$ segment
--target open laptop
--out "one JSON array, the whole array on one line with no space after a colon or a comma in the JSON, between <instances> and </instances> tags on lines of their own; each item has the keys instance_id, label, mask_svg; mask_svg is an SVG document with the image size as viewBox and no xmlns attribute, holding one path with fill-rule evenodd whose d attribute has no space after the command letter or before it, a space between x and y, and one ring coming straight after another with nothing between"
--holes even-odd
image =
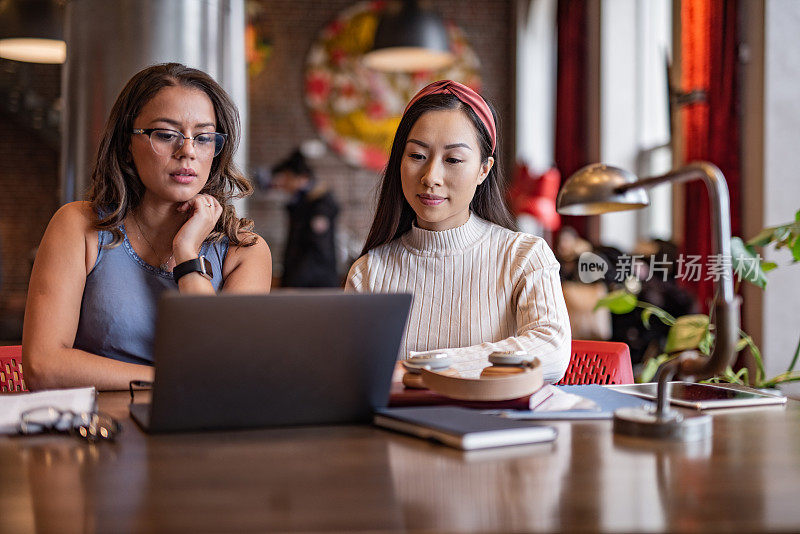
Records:
<instances>
[{"instance_id":1,"label":"open laptop","mask_svg":"<svg viewBox=\"0 0 800 534\"><path fill-rule=\"evenodd\" d=\"M134 420L147 432L160 432L298 425L370 422L375 409L386 407L392 374L411 304L411 294L352 294L323 292L295 292L256 296L231 295L199 296L166 295L159 301L154 351L155 373L151 404L131 404L130 413Z\"/></svg>"}]
</instances>

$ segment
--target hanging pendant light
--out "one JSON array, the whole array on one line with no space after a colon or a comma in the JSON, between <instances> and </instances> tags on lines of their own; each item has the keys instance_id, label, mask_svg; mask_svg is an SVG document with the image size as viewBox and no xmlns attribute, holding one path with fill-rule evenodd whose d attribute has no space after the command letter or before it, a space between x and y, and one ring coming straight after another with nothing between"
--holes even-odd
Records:
<instances>
[{"instance_id":1,"label":"hanging pendant light","mask_svg":"<svg viewBox=\"0 0 800 534\"><path fill-rule=\"evenodd\" d=\"M66 56L66 45L63 39L64 7L62 0L0 0L0 57L18 61L40 63L64 63Z\"/></svg>"},{"instance_id":2,"label":"hanging pendant light","mask_svg":"<svg viewBox=\"0 0 800 534\"><path fill-rule=\"evenodd\" d=\"M382 14L376 29L373 47L362 59L367 67L380 71L397 72L409 72L437 70L447 67L455 61L455 55L450 51L448 34L442 19L435 11L421 7L416 0L403 0L402 3L389 4Z\"/></svg>"}]
</instances>

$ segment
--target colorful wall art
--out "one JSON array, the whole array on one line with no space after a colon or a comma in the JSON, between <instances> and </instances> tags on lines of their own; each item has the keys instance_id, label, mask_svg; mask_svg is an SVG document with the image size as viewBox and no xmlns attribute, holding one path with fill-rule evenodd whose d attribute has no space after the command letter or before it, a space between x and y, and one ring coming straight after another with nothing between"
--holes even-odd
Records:
<instances>
[{"instance_id":1,"label":"colorful wall art","mask_svg":"<svg viewBox=\"0 0 800 534\"><path fill-rule=\"evenodd\" d=\"M480 91L479 59L468 43L462 31L452 23L445 21L456 60L450 67L441 70L410 73L389 73L372 70L362 64L361 58L372 46L379 15L385 4L381 1L366 1L355 4L343 11L323 29L309 51L306 62L305 83L305 98L311 118L320 135L334 151L350 164L377 171L381 170L387 162L394 133L406 104L419 89L433 81L441 79L453 79Z\"/></svg>"}]
</instances>

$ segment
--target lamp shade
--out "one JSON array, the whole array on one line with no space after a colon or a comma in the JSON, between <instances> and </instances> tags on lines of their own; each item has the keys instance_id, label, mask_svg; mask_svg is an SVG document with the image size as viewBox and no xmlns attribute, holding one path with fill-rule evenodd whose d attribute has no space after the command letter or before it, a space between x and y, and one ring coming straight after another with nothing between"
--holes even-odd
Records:
<instances>
[{"instance_id":1,"label":"lamp shade","mask_svg":"<svg viewBox=\"0 0 800 534\"><path fill-rule=\"evenodd\" d=\"M1 0L0 5L0 57L18 61L41 63L63 63L66 58L66 45L63 39L64 9L63 2L56 0Z\"/></svg>"},{"instance_id":2,"label":"lamp shade","mask_svg":"<svg viewBox=\"0 0 800 534\"><path fill-rule=\"evenodd\" d=\"M563 215L591 215L642 208L649 205L649 198L646 191L642 188L627 188L623 191L618 191L619 187L638 182L637 177L629 171L604 164L591 164L582 168L572 175L564 184L559 192L556 204L558 212Z\"/></svg>"},{"instance_id":3,"label":"lamp shade","mask_svg":"<svg viewBox=\"0 0 800 534\"><path fill-rule=\"evenodd\" d=\"M382 13L376 30L372 49L364 55L363 61L366 66L376 70L392 72L409 72L437 70L447 67L455 61L455 55L450 51L448 34L442 19L435 11L421 8L415 0L404 0L400 6L390 4Z\"/></svg>"}]
</instances>

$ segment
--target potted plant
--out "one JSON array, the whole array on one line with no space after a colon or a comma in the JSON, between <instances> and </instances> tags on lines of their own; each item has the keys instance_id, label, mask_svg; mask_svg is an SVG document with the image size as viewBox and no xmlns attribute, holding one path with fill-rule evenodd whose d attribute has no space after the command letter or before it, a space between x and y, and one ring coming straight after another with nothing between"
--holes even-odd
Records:
<instances>
[{"instance_id":1,"label":"potted plant","mask_svg":"<svg viewBox=\"0 0 800 534\"><path fill-rule=\"evenodd\" d=\"M641 308L641 320L648 329L654 317L669 327L666 343L662 353L646 362L638 377L638 381L647 382L652 380L659 365L685 351L697 351L708 356L713 346L714 338L713 326L708 315L696 314L674 317L662 309L649 303L641 301L632 292L622 289L610 293L597 302L596 309L606 307L614 314L625 314ZM764 289L767 282L766 273L778 267L776 263L764 261L757 249L772 246L777 250L786 248L791 251L792 264L800 262L800 209L792 222L764 229L757 235L745 243L739 236L732 238L731 246L732 254L731 262L737 277L737 285L744 280ZM761 352L748 334L740 329L740 338L736 348L737 352L748 348L755 365L752 377L749 368L744 367L735 372L729 366L722 375L710 378L707 382L723 382L748 386L761 389L773 388L782 383L800 381L800 370L795 370L800 354L800 337L787 371L772 377L766 377Z\"/></svg>"}]
</instances>

